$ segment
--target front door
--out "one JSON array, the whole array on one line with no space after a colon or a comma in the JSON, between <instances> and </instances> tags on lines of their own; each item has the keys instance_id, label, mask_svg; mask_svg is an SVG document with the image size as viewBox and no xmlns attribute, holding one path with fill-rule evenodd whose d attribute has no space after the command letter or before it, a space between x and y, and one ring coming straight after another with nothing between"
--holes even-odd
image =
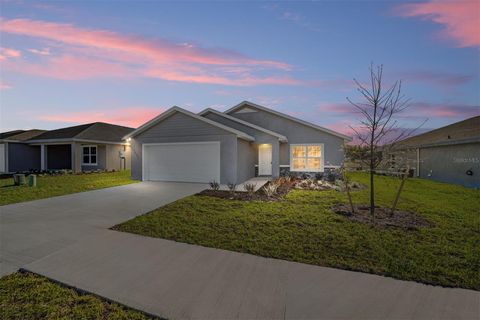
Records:
<instances>
[{"instance_id":1,"label":"front door","mask_svg":"<svg viewBox=\"0 0 480 320\"><path fill-rule=\"evenodd\" d=\"M259 160L258 175L262 175L271 176L272 174L272 145L270 144L260 144L258 149L259 151L259 157L258 155Z\"/></svg>"}]
</instances>

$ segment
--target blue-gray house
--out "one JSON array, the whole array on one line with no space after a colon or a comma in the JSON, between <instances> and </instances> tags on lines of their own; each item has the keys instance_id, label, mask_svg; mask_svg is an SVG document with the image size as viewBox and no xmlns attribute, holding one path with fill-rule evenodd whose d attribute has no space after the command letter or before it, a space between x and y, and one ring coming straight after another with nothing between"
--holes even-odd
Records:
<instances>
[{"instance_id":1,"label":"blue-gray house","mask_svg":"<svg viewBox=\"0 0 480 320\"><path fill-rule=\"evenodd\" d=\"M124 137L130 142L132 155L132 175L133 179L146 180L195 182L208 182L214 180L224 183L241 183L255 176L267 176L276 177L290 173L322 173L330 168L337 168L342 164L344 157L342 147L345 141L351 141L350 137L260 105L245 101L224 112L208 109L196 114L178 107L173 107L138 128Z\"/></svg>"}]
</instances>

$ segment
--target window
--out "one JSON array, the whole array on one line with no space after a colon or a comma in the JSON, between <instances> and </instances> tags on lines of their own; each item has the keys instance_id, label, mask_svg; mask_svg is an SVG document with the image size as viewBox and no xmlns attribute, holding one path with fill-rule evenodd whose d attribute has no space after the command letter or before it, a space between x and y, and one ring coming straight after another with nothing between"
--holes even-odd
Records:
<instances>
[{"instance_id":1,"label":"window","mask_svg":"<svg viewBox=\"0 0 480 320\"><path fill-rule=\"evenodd\" d=\"M291 161L290 168L291 171L323 172L323 144L295 144L290 146Z\"/></svg>"},{"instance_id":2,"label":"window","mask_svg":"<svg viewBox=\"0 0 480 320\"><path fill-rule=\"evenodd\" d=\"M89 146L83 146L83 151L82 158L83 156L82 164L85 165L97 165L97 146L93 145Z\"/></svg>"}]
</instances>

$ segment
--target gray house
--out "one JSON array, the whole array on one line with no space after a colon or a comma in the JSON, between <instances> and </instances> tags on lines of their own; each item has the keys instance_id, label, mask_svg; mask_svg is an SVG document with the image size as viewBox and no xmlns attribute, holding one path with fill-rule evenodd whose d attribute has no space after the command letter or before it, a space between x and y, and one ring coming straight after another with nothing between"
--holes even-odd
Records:
<instances>
[{"instance_id":1,"label":"gray house","mask_svg":"<svg viewBox=\"0 0 480 320\"><path fill-rule=\"evenodd\" d=\"M99 122L87 124L47 131L43 131L26 139L14 141L15 135L0 141L0 158L4 160L4 165L0 168L2 172L16 172L36 170L60 170L65 169L77 172L99 170L122 170L130 168L130 145L121 138L134 130L131 128Z\"/></svg>"},{"instance_id":2,"label":"gray house","mask_svg":"<svg viewBox=\"0 0 480 320\"><path fill-rule=\"evenodd\" d=\"M43 130L33 129L31 130L18 130L0 133L0 173L15 172L39 169L40 157L40 147L34 147L25 142L47 131Z\"/></svg>"},{"instance_id":3,"label":"gray house","mask_svg":"<svg viewBox=\"0 0 480 320\"><path fill-rule=\"evenodd\" d=\"M414 169L415 176L438 181L463 185L467 187L471 187L480 188L480 115L458 122L400 141L388 155L394 164L396 158L406 158L409 163L410 167Z\"/></svg>"},{"instance_id":4,"label":"gray house","mask_svg":"<svg viewBox=\"0 0 480 320\"><path fill-rule=\"evenodd\" d=\"M343 153L342 148L344 141L351 141L350 137L262 106L249 102L243 102L223 113L209 108L197 114L178 107L173 107L135 130L124 137L132 146L132 178L140 180L177 181L190 182L208 182L214 180L224 183L241 183L255 176L267 176L276 177L290 173L321 173L330 168L336 168L343 163Z\"/></svg>"}]
</instances>

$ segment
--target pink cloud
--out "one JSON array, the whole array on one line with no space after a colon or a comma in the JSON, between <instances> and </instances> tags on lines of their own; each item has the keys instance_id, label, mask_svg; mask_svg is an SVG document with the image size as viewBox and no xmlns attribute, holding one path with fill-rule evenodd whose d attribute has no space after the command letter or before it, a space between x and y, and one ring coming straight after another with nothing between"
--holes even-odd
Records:
<instances>
[{"instance_id":1,"label":"pink cloud","mask_svg":"<svg viewBox=\"0 0 480 320\"><path fill-rule=\"evenodd\" d=\"M60 114L48 114L39 116L38 119L43 121L79 124L95 122L104 122L136 128L141 125L162 113L167 108L159 107L128 107L126 108L113 108L110 110L92 111L72 112L63 112Z\"/></svg>"},{"instance_id":2,"label":"pink cloud","mask_svg":"<svg viewBox=\"0 0 480 320\"><path fill-rule=\"evenodd\" d=\"M48 55L50 51L30 49L31 52L43 55L44 60L39 62L31 63L24 61L19 65L10 64L6 67L22 72L64 79L82 79L87 77L128 75L152 77L170 81L246 86L267 84L282 85L294 85L300 82L286 75L277 73L291 71L291 66L283 62L271 60L254 59L235 52L223 49L208 49L187 43L175 43L170 41L158 39L154 40L120 34L110 31L81 28L70 24L64 24L25 19L15 19L0 21L0 31L13 34L43 39L62 43L61 51L58 56ZM63 75L61 70L52 70L52 68L64 68L64 70L73 70L67 75ZM77 67L76 62L80 62L81 67ZM84 69L96 69L90 72Z\"/></svg>"},{"instance_id":3,"label":"pink cloud","mask_svg":"<svg viewBox=\"0 0 480 320\"><path fill-rule=\"evenodd\" d=\"M408 109L408 113L407 117L410 116L444 118L452 118L463 119L480 115L480 106L476 105L460 105L448 103L443 104L441 103L431 103L420 102L416 103L413 103L411 107Z\"/></svg>"},{"instance_id":4,"label":"pink cloud","mask_svg":"<svg viewBox=\"0 0 480 320\"><path fill-rule=\"evenodd\" d=\"M12 85L6 82L2 81L0 81L0 90L4 90L11 89L12 87Z\"/></svg>"},{"instance_id":5,"label":"pink cloud","mask_svg":"<svg viewBox=\"0 0 480 320\"><path fill-rule=\"evenodd\" d=\"M401 5L396 8L396 13L401 16L408 17L420 17L425 20L429 20L444 26L444 28L440 34L441 38L446 38L453 39L459 47L473 47L480 46L480 21L479 17L480 7L480 2L475 0L465 1L444 1L432 0L428 2L416 3Z\"/></svg>"},{"instance_id":6,"label":"pink cloud","mask_svg":"<svg viewBox=\"0 0 480 320\"><path fill-rule=\"evenodd\" d=\"M461 85L470 82L476 77L472 75L457 74L429 71L416 71L414 72L406 72L399 74L403 79L414 82L422 82L429 83L435 85L446 87Z\"/></svg>"},{"instance_id":7,"label":"pink cloud","mask_svg":"<svg viewBox=\"0 0 480 320\"><path fill-rule=\"evenodd\" d=\"M30 51L32 53L40 55L48 55L52 54L50 52L50 48L46 48L40 49L31 48L27 50Z\"/></svg>"},{"instance_id":8,"label":"pink cloud","mask_svg":"<svg viewBox=\"0 0 480 320\"><path fill-rule=\"evenodd\" d=\"M0 61L3 60L5 60L9 58L17 58L21 56L21 52L18 50L17 50L10 48L0 48Z\"/></svg>"},{"instance_id":9,"label":"pink cloud","mask_svg":"<svg viewBox=\"0 0 480 320\"><path fill-rule=\"evenodd\" d=\"M10 70L34 75L43 76L66 80L71 80L84 79L94 77L123 77L134 75L134 71L120 64L93 58L87 58L75 56L66 55L62 56L53 57L42 64L30 62L14 63L8 65Z\"/></svg>"},{"instance_id":10,"label":"pink cloud","mask_svg":"<svg viewBox=\"0 0 480 320\"><path fill-rule=\"evenodd\" d=\"M472 105L465 105L446 103L413 102L407 109L396 117L401 119L440 118L449 117L458 118L466 118L480 115L480 106ZM318 106L316 113L321 114L327 113L331 116L357 118L359 117L359 113L356 108L346 101L345 103L323 103Z\"/></svg>"}]
</instances>

